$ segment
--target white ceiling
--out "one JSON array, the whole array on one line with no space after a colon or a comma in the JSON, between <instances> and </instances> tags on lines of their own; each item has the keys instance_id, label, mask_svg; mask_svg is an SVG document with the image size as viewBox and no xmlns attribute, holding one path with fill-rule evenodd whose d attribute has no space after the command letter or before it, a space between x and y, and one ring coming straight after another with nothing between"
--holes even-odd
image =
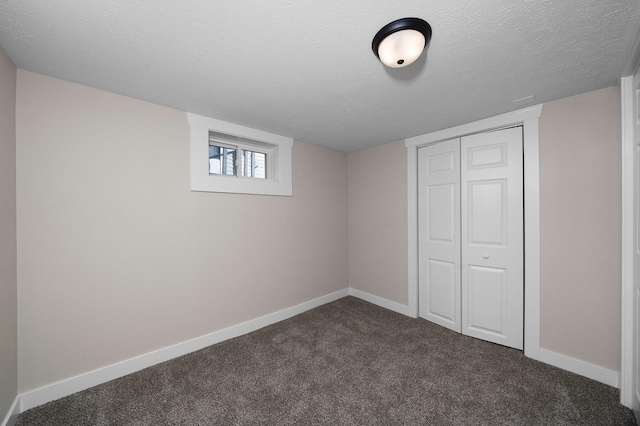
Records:
<instances>
[{"instance_id":1,"label":"white ceiling","mask_svg":"<svg viewBox=\"0 0 640 426\"><path fill-rule=\"evenodd\" d=\"M7 0L0 2L0 44L19 68L286 136L343 151L353 151L457 125L516 109L512 101L533 95L538 103L615 85L630 60L640 21L639 0L483 0L399 1L365 0L338 1L252 0L137 1L131 0ZM414 16L429 21L434 35L426 52L415 64L399 70L386 69L371 52L371 39L382 26L395 19Z\"/></svg>"}]
</instances>

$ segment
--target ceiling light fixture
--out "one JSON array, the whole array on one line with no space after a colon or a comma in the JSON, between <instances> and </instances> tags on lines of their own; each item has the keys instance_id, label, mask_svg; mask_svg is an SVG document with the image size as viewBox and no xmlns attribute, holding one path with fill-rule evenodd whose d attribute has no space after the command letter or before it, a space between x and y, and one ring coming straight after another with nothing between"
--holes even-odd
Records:
<instances>
[{"instance_id":1,"label":"ceiling light fixture","mask_svg":"<svg viewBox=\"0 0 640 426\"><path fill-rule=\"evenodd\" d=\"M427 44L429 43L432 33L431 26L424 20L417 18L404 18L392 22L384 26L373 38L372 47L374 53L381 61L385 65L392 68L400 68L409 65L419 58Z\"/></svg>"}]
</instances>

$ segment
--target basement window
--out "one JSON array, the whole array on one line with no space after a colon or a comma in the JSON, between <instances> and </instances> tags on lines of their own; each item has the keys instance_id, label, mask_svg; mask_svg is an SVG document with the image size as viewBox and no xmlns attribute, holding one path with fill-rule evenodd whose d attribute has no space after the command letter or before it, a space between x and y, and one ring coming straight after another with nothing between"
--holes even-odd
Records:
<instances>
[{"instance_id":1,"label":"basement window","mask_svg":"<svg viewBox=\"0 0 640 426\"><path fill-rule=\"evenodd\" d=\"M246 177L261 179L267 179L267 167L268 153L246 150L242 150L241 165L242 175Z\"/></svg>"},{"instance_id":2,"label":"basement window","mask_svg":"<svg viewBox=\"0 0 640 426\"><path fill-rule=\"evenodd\" d=\"M228 175L236 176L237 151L236 147L212 145L210 141L209 152L209 174Z\"/></svg>"},{"instance_id":3,"label":"basement window","mask_svg":"<svg viewBox=\"0 0 640 426\"><path fill-rule=\"evenodd\" d=\"M187 113L191 131L191 191L218 192L292 196L291 167L291 152L293 143L292 139L221 121L193 114Z\"/></svg>"},{"instance_id":4,"label":"basement window","mask_svg":"<svg viewBox=\"0 0 640 426\"><path fill-rule=\"evenodd\" d=\"M243 177L258 179L267 179L267 169L271 170L269 163L272 160L271 149L267 148L262 148L250 145L250 141L248 145L235 144L234 146L233 141L229 141L215 132L209 131L209 174Z\"/></svg>"}]
</instances>

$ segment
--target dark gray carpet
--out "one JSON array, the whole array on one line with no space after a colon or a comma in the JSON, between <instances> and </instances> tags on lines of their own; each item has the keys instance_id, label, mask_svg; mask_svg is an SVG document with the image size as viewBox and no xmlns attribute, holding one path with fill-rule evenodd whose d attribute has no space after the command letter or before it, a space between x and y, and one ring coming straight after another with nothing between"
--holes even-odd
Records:
<instances>
[{"instance_id":1,"label":"dark gray carpet","mask_svg":"<svg viewBox=\"0 0 640 426\"><path fill-rule=\"evenodd\" d=\"M224 342L27 411L19 416L18 425L145 425L178 424L191 425L264 424L471 425L634 425L635 421L630 411L619 404L619 390L571 373L525 358L521 352L460 335L422 320L411 319L354 298L348 297L247 335Z\"/></svg>"}]
</instances>

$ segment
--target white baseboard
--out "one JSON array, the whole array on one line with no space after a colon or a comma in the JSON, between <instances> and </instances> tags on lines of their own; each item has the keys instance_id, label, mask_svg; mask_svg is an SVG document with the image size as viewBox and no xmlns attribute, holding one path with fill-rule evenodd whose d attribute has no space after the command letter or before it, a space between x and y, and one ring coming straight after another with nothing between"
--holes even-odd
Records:
<instances>
[{"instance_id":1,"label":"white baseboard","mask_svg":"<svg viewBox=\"0 0 640 426\"><path fill-rule=\"evenodd\" d=\"M18 395L15 399L9 411L6 415L3 422L2 421L2 426L13 426L16 424L17 418L20 413L20 396Z\"/></svg>"},{"instance_id":2,"label":"white baseboard","mask_svg":"<svg viewBox=\"0 0 640 426\"><path fill-rule=\"evenodd\" d=\"M410 312L408 306L377 296L371 294L363 291L352 288L349 288L349 295L356 297L371 303L379 306L393 311L407 316L413 317Z\"/></svg>"},{"instance_id":3,"label":"white baseboard","mask_svg":"<svg viewBox=\"0 0 640 426\"><path fill-rule=\"evenodd\" d=\"M565 355L542 348L536 350L531 352L527 352L527 356L531 358L554 366L574 373L605 384L619 389L620 378L620 374L617 372Z\"/></svg>"},{"instance_id":4,"label":"white baseboard","mask_svg":"<svg viewBox=\"0 0 640 426\"><path fill-rule=\"evenodd\" d=\"M20 395L19 413L46 403L135 372L157 364L204 348L220 342L246 334L320 306L334 301L349 295L349 289L344 289L243 323L196 338L167 347L86 373L24 393Z\"/></svg>"},{"instance_id":5,"label":"white baseboard","mask_svg":"<svg viewBox=\"0 0 640 426\"><path fill-rule=\"evenodd\" d=\"M249 321L190 340L167 347L102 368L89 372L18 395L1 426L14 426L19 413L46 403L135 372L140 370L201 349L223 341L243 335L307 311L350 295L398 313L412 317L408 306L352 288L348 288ZM617 372L583 361L545 349L539 348L531 353L526 353L529 357L614 387L619 387L620 376Z\"/></svg>"}]
</instances>

